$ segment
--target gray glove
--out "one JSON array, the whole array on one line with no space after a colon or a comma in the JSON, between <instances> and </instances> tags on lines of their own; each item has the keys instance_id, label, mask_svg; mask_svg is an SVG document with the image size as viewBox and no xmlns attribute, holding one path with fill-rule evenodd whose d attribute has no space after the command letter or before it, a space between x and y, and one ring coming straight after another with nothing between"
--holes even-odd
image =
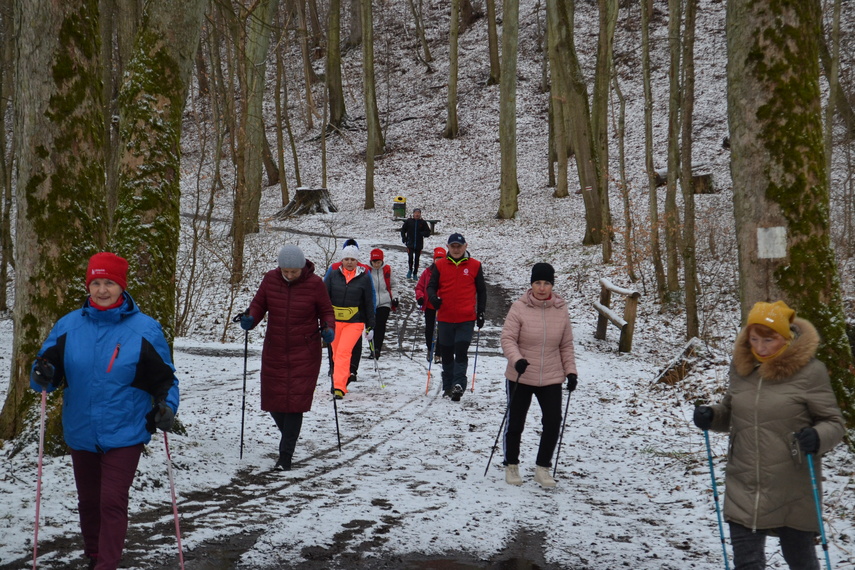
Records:
<instances>
[{"instance_id":1,"label":"gray glove","mask_svg":"<svg viewBox=\"0 0 855 570\"><path fill-rule=\"evenodd\" d=\"M156 429L160 429L166 432L171 431L174 421L175 415L173 410L164 402L159 402L146 416L147 424L147 428L150 433L155 433Z\"/></svg>"}]
</instances>

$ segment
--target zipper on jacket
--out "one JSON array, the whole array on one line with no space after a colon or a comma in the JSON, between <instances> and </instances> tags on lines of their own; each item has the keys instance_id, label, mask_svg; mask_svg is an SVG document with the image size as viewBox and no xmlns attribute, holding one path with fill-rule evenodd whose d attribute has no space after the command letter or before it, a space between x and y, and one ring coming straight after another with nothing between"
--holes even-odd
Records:
<instances>
[{"instance_id":1,"label":"zipper on jacket","mask_svg":"<svg viewBox=\"0 0 855 570\"><path fill-rule=\"evenodd\" d=\"M543 386L543 381L545 358L546 346L547 332L546 311L545 302L541 302L541 313L543 329L543 335L541 345L541 364L539 386Z\"/></svg>"},{"instance_id":2,"label":"zipper on jacket","mask_svg":"<svg viewBox=\"0 0 855 570\"><path fill-rule=\"evenodd\" d=\"M120 343L117 343L117 344L114 350L106 371L107 373L111 372L111 370L120 350Z\"/></svg>"},{"instance_id":3,"label":"zipper on jacket","mask_svg":"<svg viewBox=\"0 0 855 570\"><path fill-rule=\"evenodd\" d=\"M752 525L752 532L756 532L757 528L757 521L759 514L760 488L760 460L759 453L760 445L759 441L758 412L758 407L763 380L761 375L760 380L757 387L756 392L754 408L754 427L755 449L757 452L755 455L755 481L756 491L755 489L754 513Z\"/></svg>"}]
</instances>

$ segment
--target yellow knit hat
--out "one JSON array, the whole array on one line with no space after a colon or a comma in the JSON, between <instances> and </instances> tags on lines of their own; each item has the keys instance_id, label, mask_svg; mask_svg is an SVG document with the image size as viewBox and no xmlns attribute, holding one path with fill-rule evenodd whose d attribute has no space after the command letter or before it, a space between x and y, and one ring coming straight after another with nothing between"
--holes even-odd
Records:
<instances>
[{"instance_id":1,"label":"yellow knit hat","mask_svg":"<svg viewBox=\"0 0 855 570\"><path fill-rule=\"evenodd\" d=\"M795 311L787 306L783 301L777 301L773 303L761 302L757 302L750 311L747 320L746 326L754 324L758 324L763 325L773 330L786 339L793 339L793 334L790 328L790 324L794 321L795 315Z\"/></svg>"}]
</instances>

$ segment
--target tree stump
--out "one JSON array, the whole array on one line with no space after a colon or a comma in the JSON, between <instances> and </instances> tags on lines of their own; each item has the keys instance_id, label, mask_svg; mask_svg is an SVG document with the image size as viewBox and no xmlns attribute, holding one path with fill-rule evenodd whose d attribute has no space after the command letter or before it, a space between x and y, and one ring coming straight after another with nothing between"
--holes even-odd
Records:
<instances>
[{"instance_id":1,"label":"tree stump","mask_svg":"<svg viewBox=\"0 0 855 570\"><path fill-rule=\"evenodd\" d=\"M330 213L339 211L332 201L329 192L326 188L313 188L301 187L296 189L294 196L288 204L273 215L274 219L283 219L295 216L317 213Z\"/></svg>"}]
</instances>

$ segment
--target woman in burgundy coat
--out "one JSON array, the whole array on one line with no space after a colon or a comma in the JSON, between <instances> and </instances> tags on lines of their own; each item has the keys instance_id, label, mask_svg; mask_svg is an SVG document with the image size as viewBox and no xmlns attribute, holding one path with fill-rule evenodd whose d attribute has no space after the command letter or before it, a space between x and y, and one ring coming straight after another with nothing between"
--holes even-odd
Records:
<instances>
[{"instance_id":1,"label":"woman in burgundy coat","mask_svg":"<svg viewBox=\"0 0 855 570\"><path fill-rule=\"evenodd\" d=\"M250 331L267 313L268 325L263 346L261 372L261 409L270 413L280 431L279 458L275 467L287 471L291 469L291 461L301 429L303 413L310 410L322 360L321 339L328 343L334 339L335 316L324 282L314 271L314 263L305 259L303 252L297 246L287 245L279 251L277 268L266 273L249 308L241 319L241 327Z\"/></svg>"}]
</instances>

